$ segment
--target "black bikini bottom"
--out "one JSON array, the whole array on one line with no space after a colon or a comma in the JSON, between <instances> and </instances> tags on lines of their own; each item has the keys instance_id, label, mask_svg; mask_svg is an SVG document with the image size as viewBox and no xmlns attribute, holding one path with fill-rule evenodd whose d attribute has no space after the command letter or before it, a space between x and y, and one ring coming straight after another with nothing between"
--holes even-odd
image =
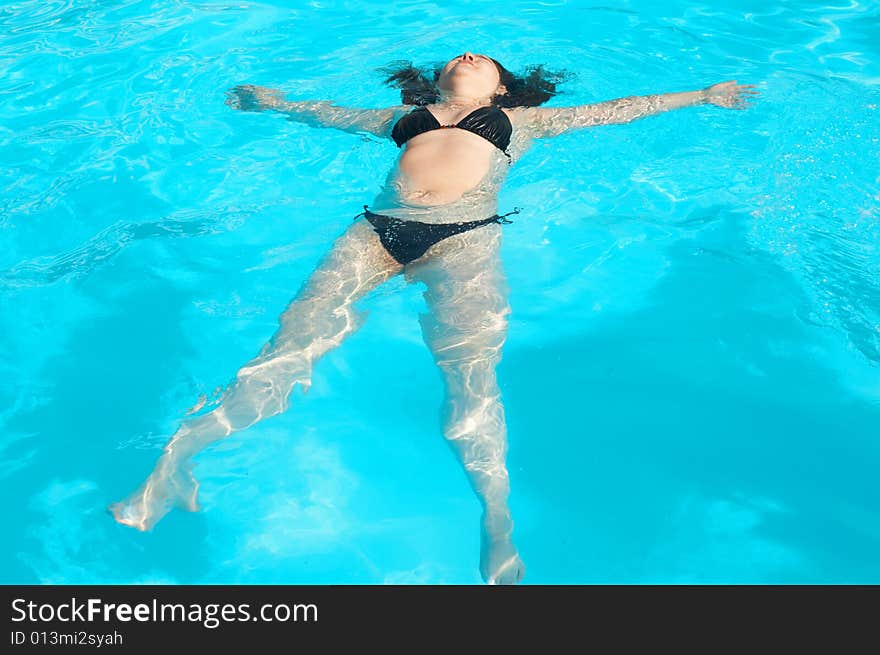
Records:
<instances>
[{"instance_id":1,"label":"black bikini bottom","mask_svg":"<svg viewBox=\"0 0 880 655\"><path fill-rule=\"evenodd\" d=\"M491 223L512 223L505 216L520 212L518 208L504 215L494 215L488 218L474 221L433 224L400 219L370 212L364 204L364 211L356 217L364 216L370 222L384 247L395 260L404 265L422 256L431 246L448 237Z\"/></svg>"}]
</instances>

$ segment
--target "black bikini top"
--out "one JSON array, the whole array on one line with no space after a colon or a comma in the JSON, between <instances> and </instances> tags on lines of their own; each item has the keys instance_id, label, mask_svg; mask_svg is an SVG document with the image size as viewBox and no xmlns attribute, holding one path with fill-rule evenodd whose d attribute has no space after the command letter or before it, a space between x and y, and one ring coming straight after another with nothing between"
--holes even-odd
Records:
<instances>
[{"instance_id":1,"label":"black bikini top","mask_svg":"<svg viewBox=\"0 0 880 655\"><path fill-rule=\"evenodd\" d=\"M463 118L456 124L442 125L426 107L421 106L402 117L394 126L391 135L399 148L410 139L422 133L436 129L454 127L470 131L484 138L501 150L510 160L510 155L507 150L512 134L512 126L506 113L496 106L480 107Z\"/></svg>"}]
</instances>

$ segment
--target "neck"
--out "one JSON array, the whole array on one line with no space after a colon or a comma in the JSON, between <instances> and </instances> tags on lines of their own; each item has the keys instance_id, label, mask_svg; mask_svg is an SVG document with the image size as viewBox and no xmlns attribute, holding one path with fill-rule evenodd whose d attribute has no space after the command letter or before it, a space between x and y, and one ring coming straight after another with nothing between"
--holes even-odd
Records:
<instances>
[{"instance_id":1,"label":"neck","mask_svg":"<svg viewBox=\"0 0 880 655\"><path fill-rule=\"evenodd\" d=\"M482 105L488 104L492 101L490 97L475 97L473 96L446 90L440 90L439 103L461 106Z\"/></svg>"}]
</instances>

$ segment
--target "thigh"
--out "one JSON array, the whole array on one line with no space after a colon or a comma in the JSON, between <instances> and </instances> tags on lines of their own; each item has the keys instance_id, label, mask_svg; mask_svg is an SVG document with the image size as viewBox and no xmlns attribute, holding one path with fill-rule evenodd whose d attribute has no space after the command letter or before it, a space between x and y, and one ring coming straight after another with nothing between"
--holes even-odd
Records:
<instances>
[{"instance_id":1,"label":"thigh","mask_svg":"<svg viewBox=\"0 0 880 655\"><path fill-rule=\"evenodd\" d=\"M360 220L353 223L339 236L280 316L280 326L262 352L270 352L282 346L297 345L308 346L314 339L324 337L326 333L340 330L344 332L354 328L353 303L402 270L402 266L389 255L380 242L378 236L366 222Z\"/></svg>"},{"instance_id":2,"label":"thigh","mask_svg":"<svg viewBox=\"0 0 880 655\"><path fill-rule=\"evenodd\" d=\"M510 311L507 284L501 259L501 245L502 229L500 225L490 224L449 238L436 244L423 258L409 265L406 270L407 280L425 283L424 295L428 310L421 320L425 340L439 363L467 360L497 361L507 330L507 317Z\"/></svg>"},{"instance_id":3,"label":"thigh","mask_svg":"<svg viewBox=\"0 0 880 655\"><path fill-rule=\"evenodd\" d=\"M309 277L303 284L293 302L309 298L322 298L336 296L353 301L364 295L379 284L401 271L403 267L387 253L372 227L365 220L356 220L334 242L332 246Z\"/></svg>"}]
</instances>

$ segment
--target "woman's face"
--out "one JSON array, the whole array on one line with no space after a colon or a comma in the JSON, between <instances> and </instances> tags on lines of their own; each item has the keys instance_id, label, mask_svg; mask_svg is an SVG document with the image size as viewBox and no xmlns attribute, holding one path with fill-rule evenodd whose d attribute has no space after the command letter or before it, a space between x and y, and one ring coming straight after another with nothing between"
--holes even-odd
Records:
<instances>
[{"instance_id":1,"label":"woman's face","mask_svg":"<svg viewBox=\"0 0 880 655\"><path fill-rule=\"evenodd\" d=\"M500 85L500 73L493 60L484 55L476 54L468 51L450 60L443 68L437 83L438 88L476 97L491 97L497 93L503 93L504 89Z\"/></svg>"}]
</instances>

